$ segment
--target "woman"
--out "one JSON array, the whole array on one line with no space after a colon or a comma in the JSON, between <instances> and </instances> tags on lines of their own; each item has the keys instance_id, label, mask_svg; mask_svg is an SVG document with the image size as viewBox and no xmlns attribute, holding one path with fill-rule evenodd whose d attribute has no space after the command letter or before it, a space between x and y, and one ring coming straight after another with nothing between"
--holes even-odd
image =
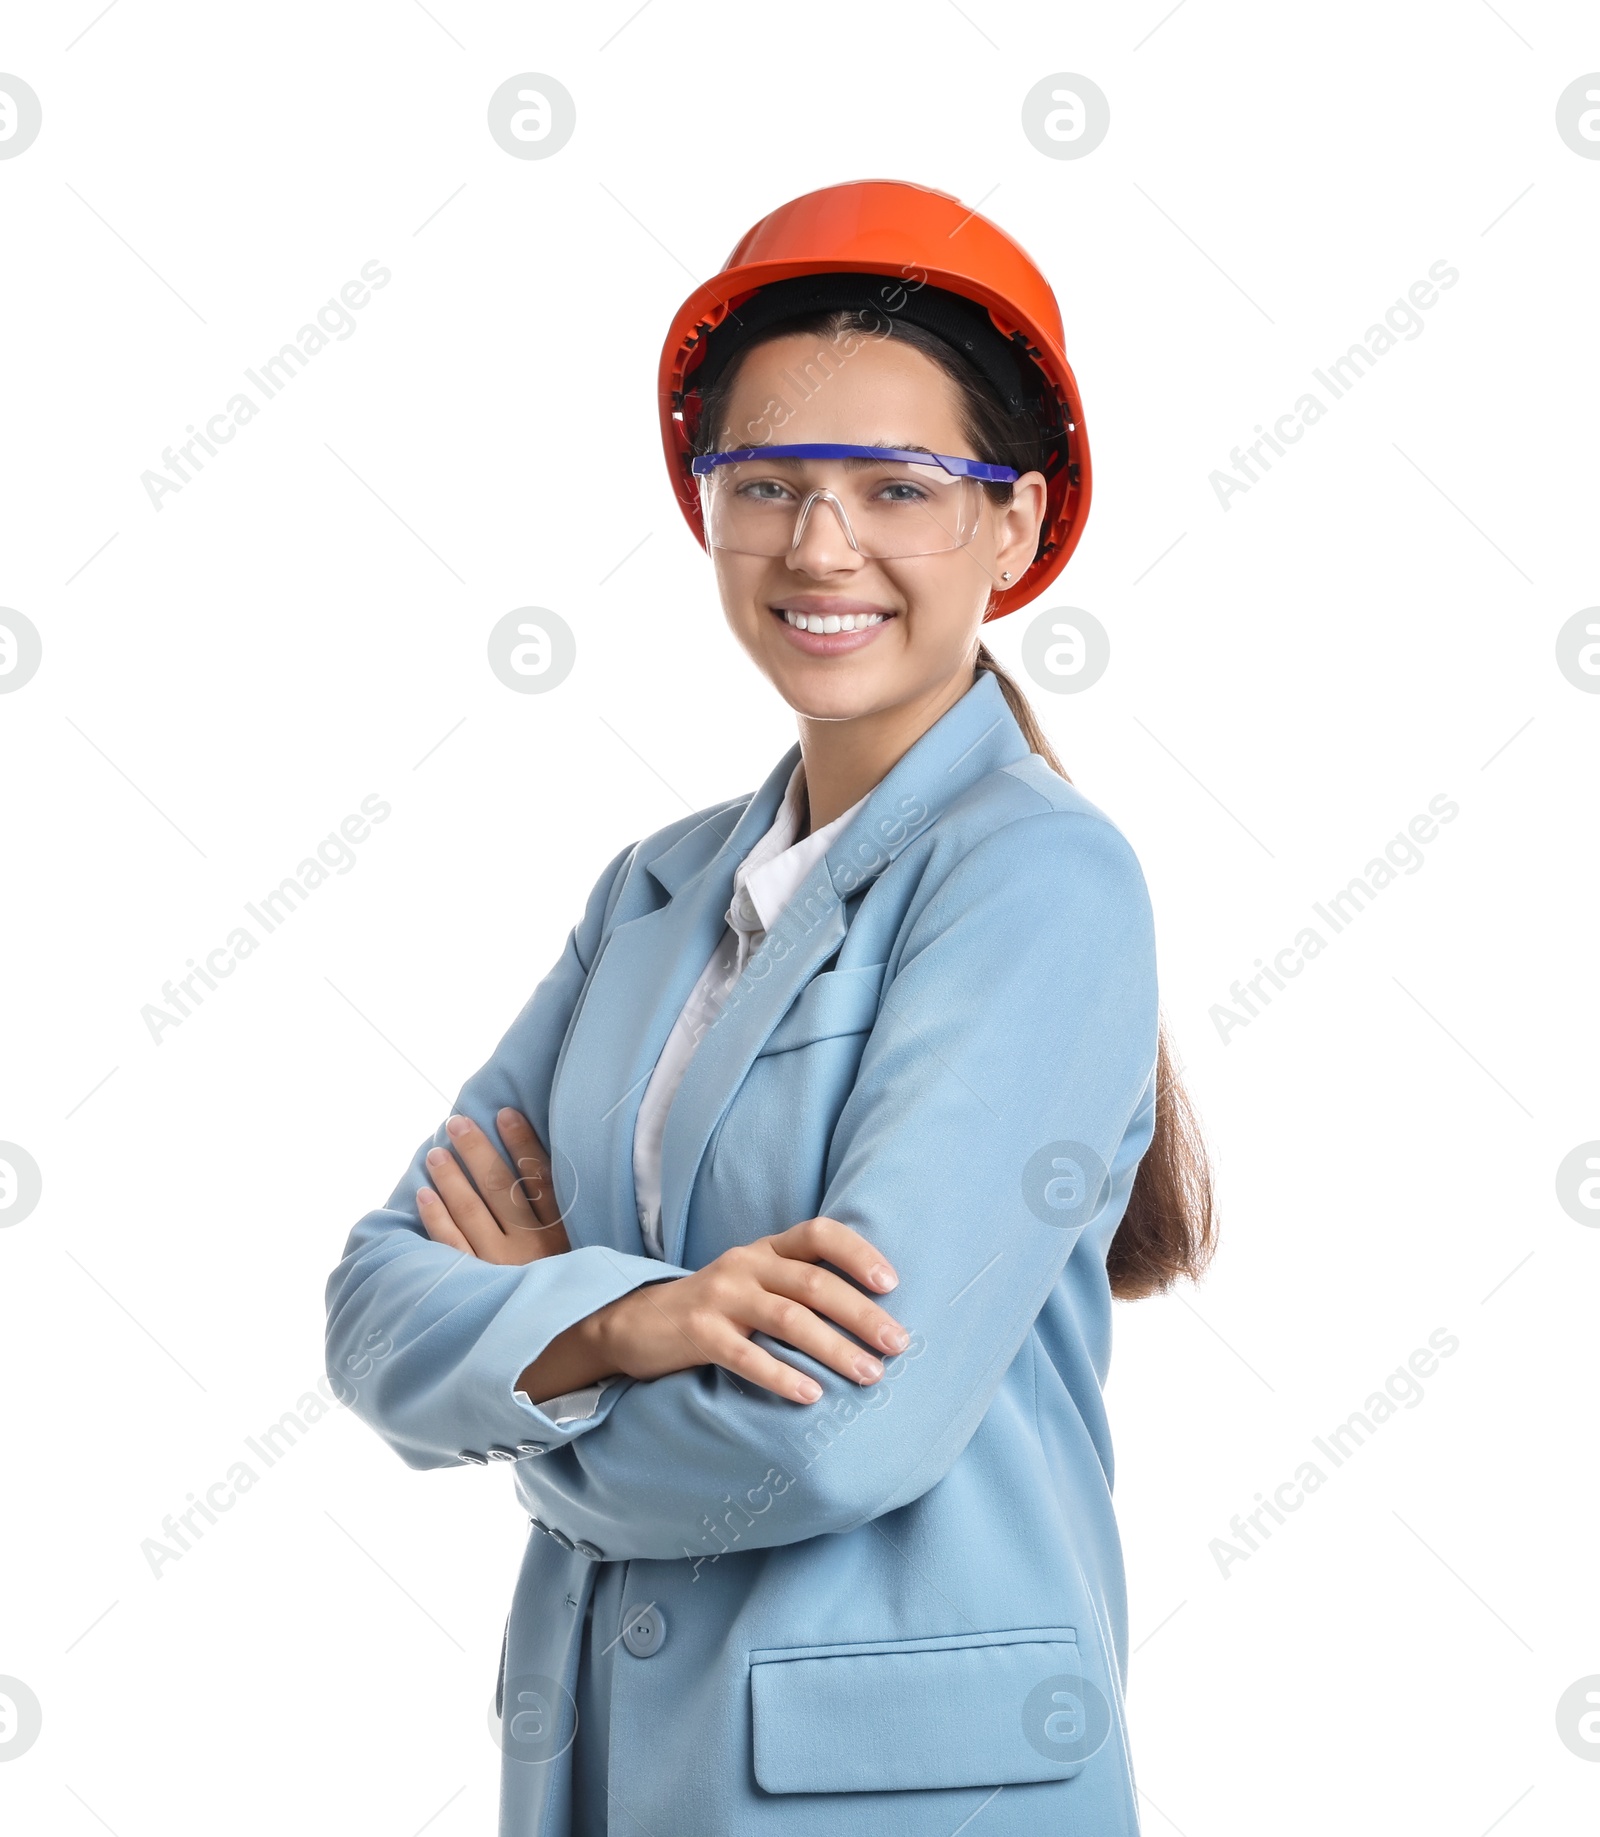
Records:
<instances>
[{"instance_id":1,"label":"woman","mask_svg":"<svg viewBox=\"0 0 1600 1837\"><path fill-rule=\"evenodd\" d=\"M629 846L606 867L562 956L383 1208L361 1220L329 1285L328 1363L361 1413L412 1467L508 1460L533 1526L502 1653L503 1834L952 1833L982 1810L984 1835L1138 1830L1123 1707L1127 1622L1104 1407L1112 1297L1149 1294L1201 1269L1212 1245L1207 1171L1160 1037L1152 915L1138 860L1116 827L1069 783L1018 691L978 641L981 622L1032 600L1065 565L1089 504L1089 460L1054 296L1022 250L945 193L877 181L811 193L765 218L677 316L663 355L662 429L682 509L709 549L730 630L798 716L799 739L758 789Z\"/></svg>"}]
</instances>

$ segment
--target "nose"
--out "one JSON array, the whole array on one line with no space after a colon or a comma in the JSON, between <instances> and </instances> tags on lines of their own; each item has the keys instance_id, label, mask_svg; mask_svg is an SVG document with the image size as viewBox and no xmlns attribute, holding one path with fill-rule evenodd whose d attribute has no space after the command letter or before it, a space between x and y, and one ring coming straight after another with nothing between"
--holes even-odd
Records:
<instances>
[{"instance_id":1,"label":"nose","mask_svg":"<svg viewBox=\"0 0 1600 1837\"><path fill-rule=\"evenodd\" d=\"M833 492L819 488L808 494L797 514L794 533L787 559L791 568L816 577L842 571L853 572L865 563L856 545L844 507ZM830 514L822 514L818 506L826 506Z\"/></svg>"}]
</instances>

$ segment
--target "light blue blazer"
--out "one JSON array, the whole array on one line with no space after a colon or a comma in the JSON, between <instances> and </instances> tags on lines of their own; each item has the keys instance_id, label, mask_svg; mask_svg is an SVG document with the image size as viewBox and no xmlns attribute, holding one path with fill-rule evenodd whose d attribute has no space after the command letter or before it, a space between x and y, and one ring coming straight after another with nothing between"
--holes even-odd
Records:
<instances>
[{"instance_id":1,"label":"light blue blazer","mask_svg":"<svg viewBox=\"0 0 1600 1837\"><path fill-rule=\"evenodd\" d=\"M781 916L696 1052L670 1111L663 1148L663 1262L643 1254L630 1165L636 1111L669 1029L720 938L736 865L771 824L799 753L792 747L756 792L679 821L624 851L604 871L564 951L456 1105L493 1135L499 1106L521 1108L549 1146L572 1251L525 1267L494 1266L428 1240L414 1205L430 1137L383 1206L359 1221L328 1287L328 1371L357 1412L414 1468L504 1460L533 1523L502 1656L502 1837L565 1837L573 1817L571 1748L585 1605L602 1571L616 1579L610 1705L611 1828L668 1837L930 1837L982 1812L982 1837L1138 1832L1124 1711L1126 1609L1104 1401L1112 1312L1104 1257L1154 1128L1158 992L1151 906L1136 854L1107 816L1031 754L992 675L986 674L884 777ZM559 1426L512 1389L521 1372L562 1329L636 1287L698 1269L726 1249L824 1213L881 1244L902 1279L884 1304L914 1335L878 1386L863 1388L762 1335L758 1341L822 1383L821 1400L803 1407L709 1367L607 1388L593 1417Z\"/></svg>"}]
</instances>

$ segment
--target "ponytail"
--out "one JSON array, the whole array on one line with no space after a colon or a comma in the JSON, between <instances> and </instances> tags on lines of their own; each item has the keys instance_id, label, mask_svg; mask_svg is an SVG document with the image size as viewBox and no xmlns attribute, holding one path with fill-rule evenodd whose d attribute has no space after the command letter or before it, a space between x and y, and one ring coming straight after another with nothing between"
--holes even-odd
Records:
<instances>
[{"instance_id":1,"label":"ponytail","mask_svg":"<svg viewBox=\"0 0 1600 1837\"><path fill-rule=\"evenodd\" d=\"M1210 1164L1195 1111L1174 1065L1165 1017L1158 1014L1155 1127L1152 1141L1138 1168L1125 1214L1113 1237L1106 1260L1113 1296L1127 1301L1165 1292L1181 1277L1198 1281L1216 1248L1216 1225ZM975 666L992 674L1032 752L1068 783L1072 782L1019 685L980 642Z\"/></svg>"}]
</instances>

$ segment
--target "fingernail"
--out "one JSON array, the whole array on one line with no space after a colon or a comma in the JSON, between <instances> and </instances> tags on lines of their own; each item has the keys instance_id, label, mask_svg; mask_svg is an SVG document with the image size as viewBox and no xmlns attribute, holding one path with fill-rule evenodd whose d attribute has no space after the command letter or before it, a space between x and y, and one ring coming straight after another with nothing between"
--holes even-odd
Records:
<instances>
[{"instance_id":1,"label":"fingernail","mask_svg":"<svg viewBox=\"0 0 1600 1837\"><path fill-rule=\"evenodd\" d=\"M450 1118L446 1125L447 1132L454 1138L460 1138L469 1132L472 1126L468 1118L458 1115Z\"/></svg>"},{"instance_id":2,"label":"fingernail","mask_svg":"<svg viewBox=\"0 0 1600 1837\"><path fill-rule=\"evenodd\" d=\"M883 1327L879 1335L880 1343L893 1352L904 1350L909 1343L909 1335L904 1329L896 1325Z\"/></svg>"},{"instance_id":3,"label":"fingernail","mask_svg":"<svg viewBox=\"0 0 1600 1837\"><path fill-rule=\"evenodd\" d=\"M432 1167L437 1168L447 1164L450 1158L448 1154L444 1149L436 1147L429 1151L425 1157L426 1164Z\"/></svg>"},{"instance_id":4,"label":"fingernail","mask_svg":"<svg viewBox=\"0 0 1600 1837\"><path fill-rule=\"evenodd\" d=\"M426 1202L430 1203L436 1200L437 1196L432 1189L425 1186L418 1189L417 1195L419 1202Z\"/></svg>"},{"instance_id":5,"label":"fingernail","mask_svg":"<svg viewBox=\"0 0 1600 1837\"><path fill-rule=\"evenodd\" d=\"M882 1377L883 1369L877 1360L863 1354L856 1357L854 1361L854 1368L859 1378L866 1382L872 1382Z\"/></svg>"},{"instance_id":6,"label":"fingernail","mask_svg":"<svg viewBox=\"0 0 1600 1837\"><path fill-rule=\"evenodd\" d=\"M889 1290L897 1285L897 1279L887 1267L881 1264L873 1267L869 1274L869 1279L873 1285L881 1290Z\"/></svg>"},{"instance_id":7,"label":"fingernail","mask_svg":"<svg viewBox=\"0 0 1600 1837\"><path fill-rule=\"evenodd\" d=\"M802 1378L797 1386L801 1399L806 1402L815 1402L822 1394L821 1386L809 1378Z\"/></svg>"}]
</instances>

